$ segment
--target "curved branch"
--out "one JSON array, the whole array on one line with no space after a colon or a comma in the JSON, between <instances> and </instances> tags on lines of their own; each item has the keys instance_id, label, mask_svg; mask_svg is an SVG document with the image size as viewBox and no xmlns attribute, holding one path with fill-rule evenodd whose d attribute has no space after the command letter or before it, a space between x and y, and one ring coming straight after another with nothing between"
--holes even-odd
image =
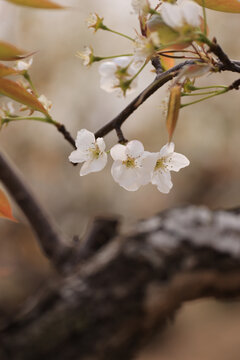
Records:
<instances>
[{"instance_id":1,"label":"curved branch","mask_svg":"<svg viewBox=\"0 0 240 360\"><path fill-rule=\"evenodd\" d=\"M73 273L30 303L18 317L1 331L0 344L0 360L38 360L42 359L71 360L131 360L142 346L164 328L183 302L204 297L214 297L219 299L239 297L240 293L240 218L239 212L218 211L214 212L202 207L189 206L184 208L169 210L155 217L137 224L128 235L113 235L112 241L99 251L91 256L89 252L85 263Z\"/></svg>"},{"instance_id":2,"label":"curved branch","mask_svg":"<svg viewBox=\"0 0 240 360\"><path fill-rule=\"evenodd\" d=\"M58 267L62 266L70 252L70 248L67 244L64 238L48 215L38 202L34 195L32 194L21 175L4 154L0 152L0 179L11 194L14 199L26 216L37 236L40 245L45 255Z\"/></svg>"},{"instance_id":3,"label":"curved branch","mask_svg":"<svg viewBox=\"0 0 240 360\"><path fill-rule=\"evenodd\" d=\"M95 133L95 137L102 137L106 135L112 131L112 130L116 130L118 136L119 130L123 124L134 111L141 105L154 93L165 84L176 76L177 76L180 70L186 65L194 64L197 61L193 60L188 60L184 62L173 67L165 72L161 73L161 68L158 66L157 70L158 74L153 82L148 86L126 107L113 119L101 128ZM220 62L217 64L220 71L229 71L236 72L240 73L240 62L226 58L230 61L226 61L225 55L227 54L223 53L225 56L220 56L221 60L224 60L224 62ZM121 141L125 138L120 136L118 141ZM219 45L216 45L216 49L221 49Z\"/></svg>"}]
</instances>

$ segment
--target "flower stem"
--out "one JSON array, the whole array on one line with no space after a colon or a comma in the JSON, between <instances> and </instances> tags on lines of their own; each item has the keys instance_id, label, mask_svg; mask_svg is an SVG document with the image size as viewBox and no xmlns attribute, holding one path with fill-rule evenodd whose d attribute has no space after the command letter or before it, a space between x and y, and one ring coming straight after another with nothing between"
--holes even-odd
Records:
<instances>
[{"instance_id":1,"label":"flower stem","mask_svg":"<svg viewBox=\"0 0 240 360\"><path fill-rule=\"evenodd\" d=\"M38 97L38 94L36 89L34 85L28 72L26 70L23 75L24 77L28 82L36 96Z\"/></svg>"},{"instance_id":2,"label":"flower stem","mask_svg":"<svg viewBox=\"0 0 240 360\"><path fill-rule=\"evenodd\" d=\"M148 62L148 60L146 60L139 70L137 72L131 79L131 82L138 76L147 64Z\"/></svg>"},{"instance_id":3,"label":"flower stem","mask_svg":"<svg viewBox=\"0 0 240 360\"><path fill-rule=\"evenodd\" d=\"M202 0L203 17L204 23L204 34L206 37L207 33L207 20L206 13L205 0Z\"/></svg>"},{"instance_id":4,"label":"flower stem","mask_svg":"<svg viewBox=\"0 0 240 360\"><path fill-rule=\"evenodd\" d=\"M104 29L105 30L120 36L125 38L129 40L134 42L135 40L129 36L124 34L120 32L118 32L109 28L105 26Z\"/></svg>"},{"instance_id":5,"label":"flower stem","mask_svg":"<svg viewBox=\"0 0 240 360\"><path fill-rule=\"evenodd\" d=\"M180 108L181 108L191 105L195 104L200 102L211 98L218 95L225 93L230 89L226 88L225 89L215 92L213 93L215 94L212 94L203 98L199 99L189 103L183 104L181 104Z\"/></svg>"},{"instance_id":6,"label":"flower stem","mask_svg":"<svg viewBox=\"0 0 240 360\"><path fill-rule=\"evenodd\" d=\"M134 55L132 54L120 54L122 55L117 55L102 57L95 56L94 58L94 62L102 61L103 60L112 59L120 57L126 57L124 56L130 57Z\"/></svg>"}]
</instances>

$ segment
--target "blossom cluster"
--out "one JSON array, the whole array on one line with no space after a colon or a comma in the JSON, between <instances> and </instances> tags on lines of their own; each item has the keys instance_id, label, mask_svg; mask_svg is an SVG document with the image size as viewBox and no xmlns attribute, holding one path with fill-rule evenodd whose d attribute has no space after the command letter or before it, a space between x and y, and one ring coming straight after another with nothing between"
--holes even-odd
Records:
<instances>
[{"instance_id":1,"label":"blossom cluster","mask_svg":"<svg viewBox=\"0 0 240 360\"><path fill-rule=\"evenodd\" d=\"M142 143L137 140L131 140L126 145L120 144L116 144L110 149L110 153L113 160L111 171L114 180L125 189L129 191L136 191L142 186L151 183L157 186L158 190L163 193L168 193L173 186L170 172L174 171L178 172L181 168L188 166L190 162L184 155L174 152L174 145L172 142L163 146L160 151L156 153L145 151ZM70 154L69 159L72 163L83 163L80 172L80 177L93 172L101 171L107 165L107 157L106 146L103 138L95 138L95 134L85 129L83 129L77 132L76 145L76 149Z\"/></svg>"},{"instance_id":2,"label":"blossom cluster","mask_svg":"<svg viewBox=\"0 0 240 360\"><path fill-rule=\"evenodd\" d=\"M95 56L92 48L87 46L82 52L78 52L77 56L83 60L83 65L88 66L95 62L105 60L99 67L100 79L100 86L103 90L121 95L129 94L137 87L137 77L145 66L153 56L158 56L163 60L158 52L164 49L184 49L199 39L199 35L203 22L201 15L201 7L191 0L177 0L173 3L170 1L165 1L159 2L157 9L152 8L149 0L131 0L133 11L139 16L140 24L140 32L133 38L110 29L104 24L104 19L98 15L93 13L87 20L88 27L93 29L95 33L100 29L109 31L127 38L132 41L132 53L127 57L123 55L118 57L113 56L105 57L101 57ZM192 78L195 75L191 74Z\"/></svg>"}]
</instances>

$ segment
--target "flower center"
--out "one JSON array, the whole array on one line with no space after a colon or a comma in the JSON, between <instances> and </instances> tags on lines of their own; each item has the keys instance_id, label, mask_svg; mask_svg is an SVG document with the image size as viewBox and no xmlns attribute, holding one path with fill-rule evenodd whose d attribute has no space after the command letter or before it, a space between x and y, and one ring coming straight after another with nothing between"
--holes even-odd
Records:
<instances>
[{"instance_id":1,"label":"flower center","mask_svg":"<svg viewBox=\"0 0 240 360\"><path fill-rule=\"evenodd\" d=\"M154 170L155 171L160 170L158 169L162 169L165 170L166 166L164 162L165 159L163 158L159 158L156 163Z\"/></svg>"},{"instance_id":2,"label":"flower center","mask_svg":"<svg viewBox=\"0 0 240 360\"><path fill-rule=\"evenodd\" d=\"M95 148L90 148L91 154L92 152L92 157L96 159L98 159L101 154L101 152L98 146L96 144Z\"/></svg>"},{"instance_id":3,"label":"flower center","mask_svg":"<svg viewBox=\"0 0 240 360\"><path fill-rule=\"evenodd\" d=\"M122 160L122 164L126 166L128 168L134 168L135 166L135 159L130 157L128 157L127 160L123 161Z\"/></svg>"}]
</instances>

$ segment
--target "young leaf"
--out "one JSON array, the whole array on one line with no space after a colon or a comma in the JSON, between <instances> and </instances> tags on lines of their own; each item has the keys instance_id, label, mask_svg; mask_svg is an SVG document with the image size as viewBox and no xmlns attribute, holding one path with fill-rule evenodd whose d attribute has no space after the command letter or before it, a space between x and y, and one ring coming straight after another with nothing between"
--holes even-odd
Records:
<instances>
[{"instance_id":1,"label":"young leaf","mask_svg":"<svg viewBox=\"0 0 240 360\"><path fill-rule=\"evenodd\" d=\"M10 98L20 103L25 105L31 109L34 110L44 113L46 115L48 115L48 112L37 98L36 96L30 93L23 87L17 83L8 79L0 78L0 94L1 94Z\"/></svg>"},{"instance_id":2,"label":"young leaf","mask_svg":"<svg viewBox=\"0 0 240 360\"><path fill-rule=\"evenodd\" d=\"M0 78L3 77L11 75L21 74L21 71L15 69L4 65L0 63Z\"/></svg>"},{"instance_id":3,"label":"young leaf","mask_svg":"<svg viewBox=\"0 0 240 360\"><path fill-rule=\"evenodd\" d=\"M8 219L16 222L17 220L13 217L11 207L7 198L7 197L3 191L3 190L0 189L0 217Z\"/></svg>"},{"instance_id":4,"label":"young leaf","mask_svg":"<svg viewBox=\"0 0 240 360\"><path fill-rule=\"evenodd\" d=\"M8 1L15 4L23 6L31 7L35 8L50 9L62 9L66 8L49 0L6 0Z\"/></svg>"},{"instance_id":5,"label":"young leaf","mask_svg":"<svg viewBox=\"0 0 240 360\"><path fill-rule=\"evenodd\" d=\"M240 1L238 0L205 0L205 7L210 9L225 12L236 13L240 13ZM201 0L193 0L196 2L200 5L203 5L203 1Z\"/></svg>"},{"instance_id":6,"label":"young leaf","mask_svg":"<svg viewBox=\"0 0 240 360\"><path fill-rule=\"evenodd\" d=\"M166 123L167 128L169 136L169 143L171 140L177 123L179 112L180 106L181 90L181 86L177 85L175 85L175 86L171 88L169 102L168 107L168 111Z\"/></svg>"},{"instance_id":7,"label":"young leaf","mask_svg":"<svg viewBox=\"0 0 240 360\"><path fill-rule=\"evenodd\" d=\"M7 61L18 60L26 56L26 52L20 49L19 49L13 45L3 41L0 41L0 60Z\"/></svg>"},{"instance_id":8,"label":"young leaf","mask_svg":"<svg viewBox=\"0 0 240 360\"><path fill-rule=\"evenodd\" d=\"M164 56L160 56L160 60L163 70L164 71L168 70L174 66L175 65L175 61L174 58L169 58ZM167 55L168 55L168 53L164 53Z\"/></svg>"}]
</instances>

